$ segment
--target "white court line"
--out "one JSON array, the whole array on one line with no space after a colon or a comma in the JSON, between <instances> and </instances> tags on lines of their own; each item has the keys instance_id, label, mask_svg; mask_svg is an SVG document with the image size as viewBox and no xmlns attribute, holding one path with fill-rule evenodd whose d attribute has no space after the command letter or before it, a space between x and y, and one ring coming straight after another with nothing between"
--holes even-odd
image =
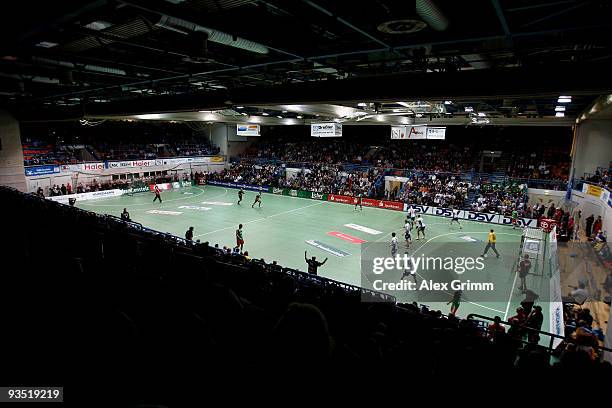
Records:
<instances>
[{"instance_id":1,"label":"white court line","mask_svg":"<svg viewBox=\"0 0 612 408\"><path fill-rule=\"evenodd\" d=\"M510 293L503 319L505 321L507 321L507 317L509 310L510 305L514 289L515 289L516 280L518 275L518 271L519 270L515 271L515 276L512 284L512 288Z\"/></svg>"},{"instance_id":2,"label":"white court line","mask_svg":"<svg viewBox=\"0 0 612 408\"><path fill-rule=\"evenodd\" d=\"M200 190L200 193L192 196L184 197L173 199L166 200L162 202L162 206L164 202L165 203L194 198L199 196L205 193L205 191L198 187L192 187ZM92 204L85 202L80 204L92 207L125 207L125 204ZM131 203L130 207L146 205L151 205L151 203L147 202L148 203L132 204ZM160 207L155 207L158 208Z\"/></svg>"},{"instance_id":3,"label":"white court line","mask_svg":"<svg viewBox=\"0 0 612 408\"><path fill-rule=\"evenodd\" d=\"M313 204L285 211L265 217L260 218L242 223L244 225L264 220L281 215L301 210L307 208L326 203L326 201L320 201ZM235 227L235 225L231 226L212 231L201 234L195 235L194 238L200 237L222 231Z\"/></svg>"}]
</instances>

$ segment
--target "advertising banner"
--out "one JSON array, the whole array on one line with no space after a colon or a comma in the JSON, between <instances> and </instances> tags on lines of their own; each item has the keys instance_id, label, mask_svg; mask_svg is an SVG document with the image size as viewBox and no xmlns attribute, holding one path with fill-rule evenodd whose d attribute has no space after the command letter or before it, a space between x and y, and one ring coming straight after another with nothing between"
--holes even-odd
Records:
<instances>
[{"instance_id":1,"label":"advertising banner","mask_svg":"<svg viewBox=\"0 0 612 408\"><path fill-rule=\"evenodd\" d=\"M328 201L333 202L337 202L347 204L355 204L355 199L354 197L338 195L333 194L329 194L328 197Z\"/></svg>"},{"instance_id":2,"label":"advertising banner","mask_svg":"<svg viewBox=\"0 0 612 408\"><path fill-rule=\"evenodd\" d=\"M108 190L92 192L59 196L55 196L49 197L47 199L65 204L68 204L68 199L73 198L79 201L83 201L96 199L103 198L120 196L124 194L124 190L116 189Z\"/></svg>"},{"instance_id":3,"label":"advertising banner","mask_svg":"<svg viewBox=\"0 0 612 408\"><path fill-rule=\"evenodd\" d=\"M26 167L25 170L25 175L28 176L37 176L53 174L60 173L60 169L59 166L51 165L44 165L42 166Z\"/></svg>"},{"instance_id":4,"label":"advertising banner","mask_svg":"<svg viewBox=\"0 0 612 408\"><path fill-rule=\"evenodd\" d=\"M311 136L316 137L342 137L342 124L333 122L330 123L319 123L311 124Z\"/></svg>"},{"instance_id":5,"label":"advertising banner","mask_svg":"<svg viewBox=\"0 0 612 408\"><path fill-rule=\"evenodd\" d=\"M229 182L209 181L208 180L208 184L213 185L225 187L238 189L243 188L241 189L252 191L267 192L271 191L269 186L260 186L245 184Z\"/></svg>"},{"instance_id":6,"label":"advertising banner","mask_svg":"<svg viewBox=\"0 0 612 408\"><path fill-rule=\"evenodd\" d=\"M260 136L260 126L257 124L237 124L237 133L236 131L237 136Z\"/></svg>"},{"instance_id":7,"label":"advertising banner","mask_svg":"<svg viewBox=\"0 0 612 408\"><path fill-rule=\"evenodd\" d=\"M391 139L396 140L421 140L425 139L436 140L444 140L445 138L446 127L419 125L413 125L409 126L391 126Z\"/></svg>"},{"instance_id":8,"label":"advertising banner","mask_svg":"<svg viewBox=\"0 0 612 408\"><path fill-rule=\"evenodd\" d=\"M427 129L426 138L430 140L443 140L445 139L445 135L446 127L434 127L428 126Z\"/></svg>"},{"instance_id":9,"label":"advertising banner","mask_svg":"<svg viewBox=\"0 0 612 408\"><path fill-rule=\"evenodd\" d=\"M595 197L600 198L602 193L603 189L602 187L584 183L583 186L583 192L590 195Z\"/></svg>"},{"instance_id":10,"label":"advertising banner","mask_svg":"<svg viewBox=\"0 0 612 408\"><path fill-rule=\"evenodd\" d=\"M327 201L328 197L328 194L324 193L312 192L310 192L310 196L309 198L317 200L320 200Z\"/></svg>"}]
</instances>

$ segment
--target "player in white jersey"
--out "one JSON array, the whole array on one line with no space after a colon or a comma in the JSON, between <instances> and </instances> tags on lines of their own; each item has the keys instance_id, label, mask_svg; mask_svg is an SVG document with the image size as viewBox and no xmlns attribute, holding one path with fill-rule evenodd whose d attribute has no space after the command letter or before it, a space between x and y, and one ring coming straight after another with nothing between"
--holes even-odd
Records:
<instances>
[{"instance_id":1,"label":"player in white jersey","mask_svg":"<svg viewBox=\"0 0 612 408\"><path fill-rule=\"evenodd\" d=\"M449 227L450 229L455 221L459 226L460 229L462 229L462 227L459 221L459 210L457 209L453 209L451 206L452 216L451 221Z\"/></svg>"},{"instance_id":2,"label":"player in white jersey","mask_svg":"<svg viewBox=\"0 0 612 408\"><path fill-rule=\"evenodd\" d=\"M398 247L398 242L395 231L392 233L392 237L390 245L391 249L391 253L392 257L395 257L397 253Z\"/></svg>"},{"instance_id":3,"label":"player in white jersey","mask_svg":"<svg viewBox=\"0 0 612 408\"><path fill-rule=\"evenodd\" d=\"M410 246L411 242L411 234L412 224L408 221L407 220L404 226L406 246L407 248Z\"/></svg>"},{"instance_id":4,"label":"player in white jersey","mask_svg":"<svg viewBox=\"0 0 612 408\"><path fill-rule=\"evenodd\" d=\"M414 223L414 221L416 217L416 212L413 205L411 205L408 210L408 216Z\"/></svg>"},{"instance_id":5,"label":"player in white jersey","mask_svg":"<svg viewBox=\"0 0 612 408\"><path fill-rule=\"evenodd\" d=\"M417 236L416 240L419 240L421 234L423 235L423 239L425 239L425 233L424 233L426 226L423 219L420 214L419 214L417 218L416 217Z\"/></svg>"}]
</instances>

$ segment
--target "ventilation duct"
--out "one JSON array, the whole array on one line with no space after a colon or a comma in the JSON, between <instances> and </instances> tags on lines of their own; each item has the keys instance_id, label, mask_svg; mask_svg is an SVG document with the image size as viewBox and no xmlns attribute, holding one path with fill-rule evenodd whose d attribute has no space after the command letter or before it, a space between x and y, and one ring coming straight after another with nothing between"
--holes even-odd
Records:
<instances>
[{"instance_id":1,"label":"ventilation duct","mask_svg":"<svg viewBox=\"0 0 612 408\"><path fill-rule=\"evenodd\" d=\"M73 69L77 69L81 68L87 71L110 74L115 75L119 75L123 76L127 75L126 71L119 69L89 64L85 65L78 65L71 62L64 61L51 59L42 57L33 56L31 60L34 63L51 66L55 66L68 68Z\"/></svg>"},{"instance_id":2,"label":"ventilation duct","mask_svg":"<svg viewBox=\"0 0 612 408\"><path fill-rule=\"evenodd\" d=\"M443 31L447 29L448 25L448 20L442 13L436 5L430 0L416 0L416 11L419 16L433 29L437 31Z\"/></svg>"},{"instance_id":3,"label":"ventilation duct","mask_svg":"<svg viewBox=\"0 0 612 408\"><path fill-rule=\"evenodd\" d=\"M162 28L188 35L195 32L205 32L208 36L208 40L217 43L252 52L262 54L266 54L270 51L266 46L252 41L210 28L204 27L194 23L174 17L162 15L161 19L155 25Z\"/></svg>"}]
</instances>

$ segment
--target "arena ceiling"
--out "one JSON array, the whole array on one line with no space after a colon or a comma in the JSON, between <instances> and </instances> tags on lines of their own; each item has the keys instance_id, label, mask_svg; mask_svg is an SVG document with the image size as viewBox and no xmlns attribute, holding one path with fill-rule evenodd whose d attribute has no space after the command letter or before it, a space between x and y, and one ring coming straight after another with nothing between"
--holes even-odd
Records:
<instances>
[{"instance_id":1,"label":"arena ceiling","mask_svg":"<svg viewBox=\"0 0 612 408\"><path fill-rule=\"evenodd\" d=\"M481 0L468 2L433 0L328 1L324 0L114 0L43 2L25 1L12 3L1 28L3 42L0 48L0 104L24 120L147 115L167 115L174 120L200 120L202 114L251 117L264 123L275 119L312 120L323 118L357 122L357 118L338 114L335 110L366 113L359 122L442 120L467 120L481 112L498 123L539 119L541 123L574 121L598 96L612 92L612 23L612 4L604 0ZM558 117L558 96L572 95L571 103L564 104L563 118ZM418 104L430 106L424 109L415 108Z\"/></svg>"}]
</instances>

